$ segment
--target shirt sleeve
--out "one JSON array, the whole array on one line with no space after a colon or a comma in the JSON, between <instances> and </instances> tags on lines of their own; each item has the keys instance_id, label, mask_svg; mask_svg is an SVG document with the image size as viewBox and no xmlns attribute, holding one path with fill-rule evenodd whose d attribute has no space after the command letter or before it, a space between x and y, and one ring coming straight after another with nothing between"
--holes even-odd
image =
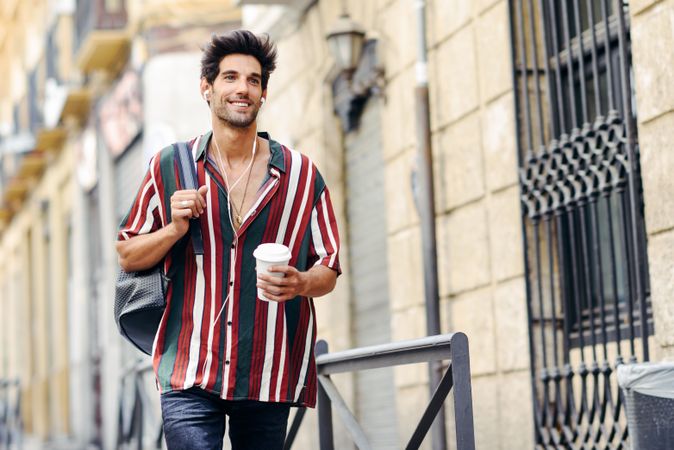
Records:
<instances>
[{"instance_id":1,"label":"shirt sleeve","mask_svg":"<svg viewBox=\"0 0 674 450\"><path fill-rule=\"evenodd\" d=\"M338 275L342 273L339 260L339 249L340 245L338 229L327 185L322 191L312 210L311 219L311 239L310 254L311 260L315 260L314 265L323 265L336 271Z\"/></svg>"},{"instance_id":2,"label":"shirt sleeve","mask_svg":"<svg viewBox=\"0 0 674 450\"><path fill-rule=\"evenodd\" d=\"M161 185L160 170L159 166L160 162L160 153L156 153L152 158L147 172L144 177L134 201L129 211L120 224L117 237L118 240L127 240L135 236L154 232L161 228L165 225L159 186Z\"/></svg>"}]
</instances>

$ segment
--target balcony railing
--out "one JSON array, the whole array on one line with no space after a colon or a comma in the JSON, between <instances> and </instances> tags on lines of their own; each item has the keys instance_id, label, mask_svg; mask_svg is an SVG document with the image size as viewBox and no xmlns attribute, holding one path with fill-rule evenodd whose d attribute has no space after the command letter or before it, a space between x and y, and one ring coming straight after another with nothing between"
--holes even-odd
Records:
<instances>
[{"instance_id":1,"label":"balcony railing","mask_svg":"<svg viewBox=\"0 0 674 450\"><path fill-rule=\"evenodd\" d=\"M127 32L127 19L126 0L77 0L77 6L75 14L75 25L74 52L77 66L82 74L87 75L96 71L106 72L114 78L123 68L126 64L130 50L130 38Z\"/></svg>"},{"instance_id":2,"label":"balcony railing","mask_svg":"<svg viewBox=\"0 0 674 450\"><path fill-rule=\"evenodd\" d=\"M91 32L95 30L119 30L125 28L127 20L126 0L77 0L76 4L75 21L75 45L74 52L76 55Z\"/></svg>"},{"instance_id":3,"label":"balcony railing","mask_svg":"<svg viewBox=\"0 0 674 450\"><path fill-rule=\"evenodd\" d=\"M0 449L6 449L21 448L23 426L21 418L21 397L20 386L18 380L12 380L0 379Z\"/></svg>"}]
</instances>

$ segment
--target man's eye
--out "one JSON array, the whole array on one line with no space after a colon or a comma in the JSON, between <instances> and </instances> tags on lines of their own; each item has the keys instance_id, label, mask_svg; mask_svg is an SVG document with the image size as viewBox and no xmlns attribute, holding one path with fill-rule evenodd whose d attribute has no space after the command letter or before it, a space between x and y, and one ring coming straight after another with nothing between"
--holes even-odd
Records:
<instances>
[{"instance_id":1,"label":"man's eye","mask_svg":"<svg viewBox=\"0 0 674 450\"><path fill-rule=\"evenodd\" d=\"M235 76L233 75L225 75L224 79L230 81L235 80Z\"/></svg>"},{"instance_id":2,"label":"man's eye","mask_svg":"<svg viewBox=\"0 0 674 450\"><path fill-rule=\"evenodd\" d=\"M250 83L254 85L258 85L259 84L259 80L257 79L252 79L251 78Z\"/></svg>"}]
</instances>

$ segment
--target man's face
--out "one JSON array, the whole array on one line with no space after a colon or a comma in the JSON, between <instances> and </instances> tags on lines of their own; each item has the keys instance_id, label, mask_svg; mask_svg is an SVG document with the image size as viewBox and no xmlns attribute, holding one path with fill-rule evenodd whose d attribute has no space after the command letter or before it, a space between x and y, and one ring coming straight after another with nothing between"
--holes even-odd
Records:
<instances>
[{"instance_id":1,"label":"man's face","mask_svg":"<svg viewBox=\"0 0 674 450\"><path fill-rule=\"evenodd\" d=\"M257 59L249 55L237 54L232 54L227 56L220 62L218 75L212 85L210 100L212 110L218 118L231 126L238 128L247 128L255 121L261 104L261 99L265 93L262 88L261 66Z\"/></svg>"}]
</instances>

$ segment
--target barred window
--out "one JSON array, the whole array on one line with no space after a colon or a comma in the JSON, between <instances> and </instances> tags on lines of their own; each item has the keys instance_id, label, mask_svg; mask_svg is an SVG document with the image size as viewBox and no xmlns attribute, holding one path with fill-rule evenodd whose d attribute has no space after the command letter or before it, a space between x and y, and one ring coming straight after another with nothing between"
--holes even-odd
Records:
<instances>
[{"instance_id":1,"label":"barred window","mask_svg":"<svg viewBox=\"0 0 674 450\"><path fill-rule=\"evenodd\" d=\"M647 336L653 333L648 277L633 86L628 6L625 0L509 0L510 9L524 240L532 377L534 381L536 436L537 448L580 447L582 442L592 446L626 443L627 431L614 374L617 365L649 358Z\"/></svg>"}]
</instances>

